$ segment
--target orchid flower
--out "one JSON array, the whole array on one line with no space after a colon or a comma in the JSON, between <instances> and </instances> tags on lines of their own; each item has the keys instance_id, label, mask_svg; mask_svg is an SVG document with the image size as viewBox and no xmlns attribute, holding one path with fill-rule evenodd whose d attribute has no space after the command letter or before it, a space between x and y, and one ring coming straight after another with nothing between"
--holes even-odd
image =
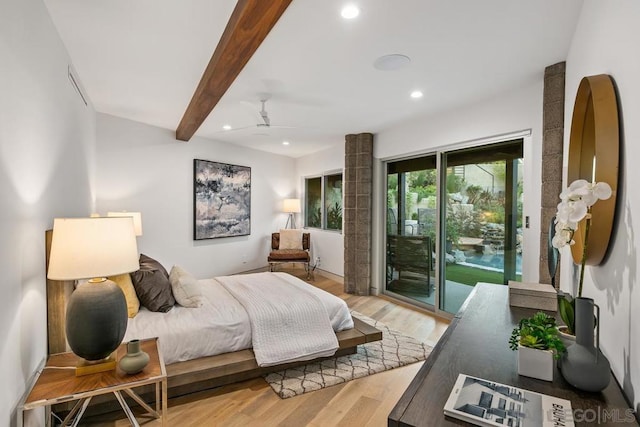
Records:
<instances>
[{"instance_id":1,"label":"orchid flower","mask_svg":"<svg viewBox=\"0 0 640 427\"><path fill-rule=\"evenodd\" d=\"M557 248L561 248L566 246L575 244L573 237L578 228L578 223L586 217L585 231L578 295L581 296L584 273L588 235L591 219L591 207L599 200L605 200L611 197L612 193L611 187L605 182L590 183L582 178L571 183L560 195L561 202L558 204L555 222L555 235L552 240L552 245Z\"/></svg>"}]
</instances>

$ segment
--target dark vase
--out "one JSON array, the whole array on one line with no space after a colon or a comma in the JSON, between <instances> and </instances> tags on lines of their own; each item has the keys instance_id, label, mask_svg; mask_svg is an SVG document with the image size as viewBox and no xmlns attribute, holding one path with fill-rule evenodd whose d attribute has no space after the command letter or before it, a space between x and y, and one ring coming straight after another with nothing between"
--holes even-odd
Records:
<instances>
[{"instance_id":1,"label":"dark vase","mask_svg":"<svg viewBox=\"0 0 640 427\"><path fill-rule=\"evenodd\" d=\"M140 349L140 340L134 339L127 343L127 354L120 359L119 364L120 368L127 374L134 374L142 371L149 362L149 355Z\"/></svg>"},{"instance_id":2,"label":"dark vase","mask_svg":"<svg viewBox=\"0 0 640 427\"><path fill-rule=\"evenodd\" d=\"M87 360L94 361L108 357L121 343L126 331L128 318L126 302L123 292L113 281L107 281L88 282L80 284L71 295L66 312L66 333L69 346L75 354Z\"/></svg>"},{"instance_id":3,"label":"dark vase","mask_svg":"<svg viewBox=\"0 0 640 427\"><path fill-rule=\"evenodd\" d=\"M591 392L597 392L606 388L610 380L610 363L599 349L599 330L600 318L599 307L589 298L577 297L575 301L575 321L576 343L568 347L560 360L559 367L565 380L573 386L581 390ZM594 329L595 325L594 306L597 310L598 325L596 331L596 341L594 346Z\"/></svg>"}]
</instances>

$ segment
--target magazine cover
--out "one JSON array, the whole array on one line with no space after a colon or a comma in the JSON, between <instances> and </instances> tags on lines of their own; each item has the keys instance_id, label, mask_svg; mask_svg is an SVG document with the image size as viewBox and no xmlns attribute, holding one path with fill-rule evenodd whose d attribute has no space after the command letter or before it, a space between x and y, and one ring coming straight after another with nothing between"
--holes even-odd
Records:
<instances>
[{"instance_id":1,"label":"magazine cover","mask_svg":"<svg viewBox=\"0 0 640 427\"><path fill-rule=\"evenodd\" d=\"M444 410L445 415L464 420L473 424L481 426L541 427L552 426L574 426L570 401L482 379L460 374L446 403Z\"/></svg>"}]
</instances>

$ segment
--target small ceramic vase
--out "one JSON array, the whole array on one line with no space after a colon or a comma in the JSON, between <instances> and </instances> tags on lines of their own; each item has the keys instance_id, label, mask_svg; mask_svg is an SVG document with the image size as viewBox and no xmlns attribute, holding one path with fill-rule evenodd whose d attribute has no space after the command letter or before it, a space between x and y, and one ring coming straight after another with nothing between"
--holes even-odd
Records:
<instances>
[{"instance_id":1,"label":"small ceramic vase","mask_svg":"<svg viewBox=\"0 0 640 427\"><path fill-rule=\"evenodd\" d=\"M119 366L126 374L133 374L141 372L149 362L149 355L140 349L140 342L137 338L127 343L127 354L122 357L119 362Z\"/></svg>"}]
</instances>

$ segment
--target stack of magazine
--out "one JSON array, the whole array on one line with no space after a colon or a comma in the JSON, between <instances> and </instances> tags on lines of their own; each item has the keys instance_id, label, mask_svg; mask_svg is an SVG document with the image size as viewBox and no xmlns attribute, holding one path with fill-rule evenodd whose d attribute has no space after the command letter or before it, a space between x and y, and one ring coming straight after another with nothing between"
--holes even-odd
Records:
<instances>
[{"instance_id":1,"label":"stack of magazine","mask_svg":"<svg viewBox=\"0 0 640 427\"><path fill-rule=\"evenodd\" d=\"M570 401L482 379L460 374L446 403L444 410L445 415L460 419L479 426L541 427L554 426L574 426Z\"/></svg>"}]
</instances>

